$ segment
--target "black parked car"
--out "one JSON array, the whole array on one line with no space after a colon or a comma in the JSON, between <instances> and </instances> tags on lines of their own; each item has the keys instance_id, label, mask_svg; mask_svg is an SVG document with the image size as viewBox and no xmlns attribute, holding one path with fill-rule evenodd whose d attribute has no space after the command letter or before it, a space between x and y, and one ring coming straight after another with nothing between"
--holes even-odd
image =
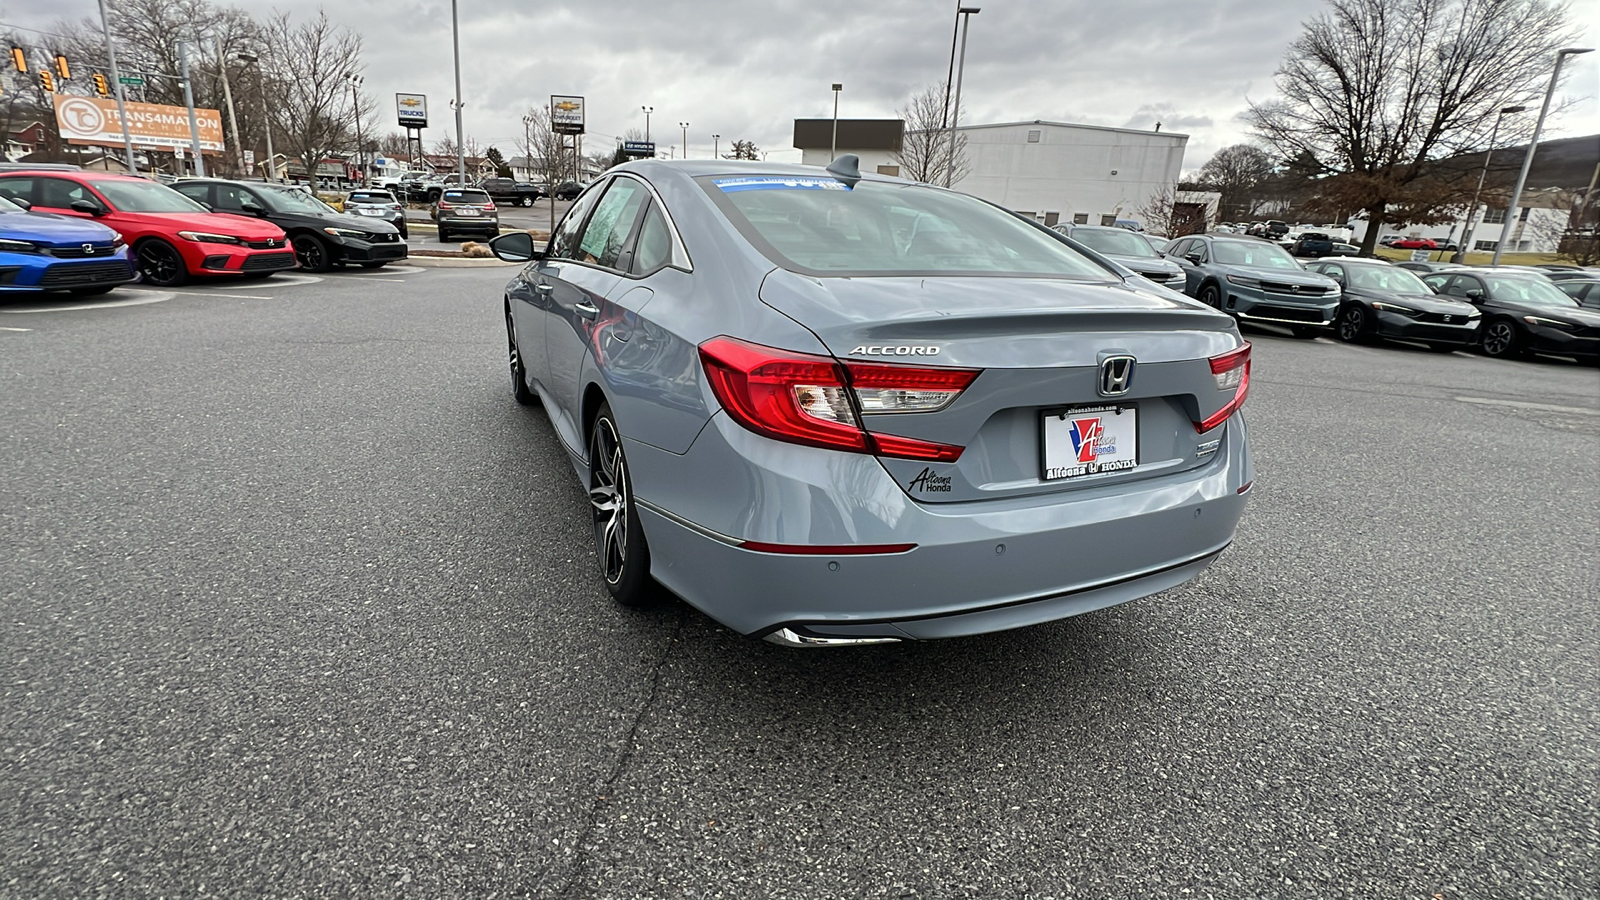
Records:
<instances>
[{"instance_id":1,"label":"black parked car","mask_svg":"<svg viewBox=\"0 0 1600 900\"><path fill-rule=\"evenodd\" d=\"M1052 227L1055 231L1118 263L1152 281L1182 293L1185 287L1185 275L1183 269L1163 256L1144 235L1118 227L1062 224Z\"/></svg>"},{"instance_id":2,"label":"black parked car","mask_svg":"<svg viewBox=\"0 0 1600 900\"><path fill-rule=\"evenodd\" d=\"M566 181L557 186L552 193L555 198L561 200L574 200L583 191L583 186L576 182L572 181Z\"/></svg>"},{"instance_id":3,"label":"black parked car","mask_svg":"<svg viewBox=\"0 0 1600 900\"><path fill-rule=\"evenodd\" d=\"M1436 292L1468 301L1482 312L1481 346L1484 354L1499 358L1522 356L1532 351L1572 357L1591 363L1600 362L1600 312L1584 309L1542 275L1522 269L1498 268L1462 268L1428 275L1422 280Z\"/></svg>"},{"instance_id":4,"label":"black parked car","mask_svg":"<svg viewBox=\"0 0 1600 900\"><path fill-rule=\"evenodd\" d=\"M1376 259L1342 259L1308 264L1307 269L1332 278L1341 285L1343 301L1335 319L1334 335L1347 343L1362 343L1378 338L1393 338L1424 343L1436 351L1448 352L1469 347L1476 339L1483 315L1470 303L1437 295L1415 273Z\"/></svg>"},{"instance_id":5,"label":"black parked car","mask_svg":"<svg viewBox=\"0 0 1600 900\"><path fill-rule=\"evenodd\" d=\"M1421 276L1437 272L1453 270L1461 267L1460 263L1424 261L1401 261L1394 264L1395 266L1412 271Z\"/></svg>"},{"instance_id":6,"label":"black parked car","mask_svg":"<svg viewBox=\"0 0 1600 900\"><path fill-rule=\"evenodd\" d=\"M531 207L542 195L537 185L531 183L517 182L510 178L486 178L477 186L498 203Z\"/></svg>"},{"instance_id":7,"label":"black parked car","mask_svg":"<svg viewBox=\"0 0 1600 900\"><path fill-rule=\"evenodd\" d=\"M187 179L172 185L174 189L218 212L262 218L283 229L289 239L301 268L313 272L323 272L337 265L355 263L367 268L376 268L407 257L407 247L398 229L377 217L351 215L338 212L301 187L270 183L238 182L215 179Z\"/></svg>"},{"instance_id":8,"label":"black parked car","mask_svg":"<svg viewBox=\"0 0 1600 900\"><path fill-rule=\"evenodd\" d=\"M1564 293L1578 301L1581 306L1587 309L1600 309L1600 278L1591 276L1583 278L1567 278L1556 282L1556 287Z\"/></svg>"}]
</instances>

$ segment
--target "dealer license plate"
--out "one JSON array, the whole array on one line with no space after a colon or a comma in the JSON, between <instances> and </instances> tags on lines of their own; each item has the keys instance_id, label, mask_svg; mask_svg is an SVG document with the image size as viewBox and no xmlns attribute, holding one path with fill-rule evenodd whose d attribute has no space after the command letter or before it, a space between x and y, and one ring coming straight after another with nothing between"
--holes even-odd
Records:
<instances>
[{"instance_id":1,"label":"dealer license plate","mask_svg":"<svg viewBox=\"0 0 1600 900\"><path fill-rule=\"evenodd\" d=\"M1133 406L1108 405L1047 411L1042 417L1043 480L1059 480L1134 469L1138 464L1137 408Z\"/></svg>"},{"instance_id":2,"label":"dealer license plate","mask_svg":"<svg viewBox=\"0 0 1600 900\"><path fill-rule=\"evenodd\" d=\"M458 208L455 212L464 217L476 217L480 215L480 211L476 208L466 207L468 208Z\"/></svg>"},{"instance_id":3,"label":"dealer license plate","mask_svg":"<svg viewBox=\"0 0 1600 900\"><path fill-rule=\"evenodd\" d=\"M370 208L357 208L356 211L359 215L372 216L382 216L384 211L380 209Z\"/></svg>"}]
</instances>

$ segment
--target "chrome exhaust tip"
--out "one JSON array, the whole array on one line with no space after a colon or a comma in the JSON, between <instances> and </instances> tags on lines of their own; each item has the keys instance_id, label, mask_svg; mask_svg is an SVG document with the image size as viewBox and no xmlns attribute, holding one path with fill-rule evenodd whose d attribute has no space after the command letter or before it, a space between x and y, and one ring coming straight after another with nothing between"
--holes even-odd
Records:
<instances>
[{"instance_id":1,"label":"chrome exhaust tip","mask_svg":"<svg viewBox=\"0 0 1600 900\"><path fill-rule=\"evenodd\" d=\"M788 628L781 628L765 636L766 641L782 646L795 648L834 647L891 643L901 642L902 638L890 637L822 637L802 634Z\"/></svg>"}]
</instances>

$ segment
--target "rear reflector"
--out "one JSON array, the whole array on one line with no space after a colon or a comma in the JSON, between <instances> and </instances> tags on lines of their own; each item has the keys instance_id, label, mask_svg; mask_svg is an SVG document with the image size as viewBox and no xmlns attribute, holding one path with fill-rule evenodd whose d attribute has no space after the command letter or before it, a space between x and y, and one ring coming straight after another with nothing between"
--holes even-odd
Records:
<instances>
[{"instance_id":1,"label":"rear reflector","mask_svg":"<svg viewBox=\"0 0 1600 900\"><path fill-rule=\"evenodd\" d=\"M861 413L930 412L946 408L978 374L977 370L933 368L871 363L842 363L830 357L792 352L721 336L700 345L700 354L712 391L732 419L755 433L786 442L875 455L952 463L960 457L963 447L866 431L860 421Z\"/></svg>"},{"instance_id":2,"label":"rear reflector","mask_svg":"<svg viewBox=\"0 0 1600 900\"><path fill-rule=\"evenodd\" d=\"M778 544L750 541L743 541L738 546L742 549L768 553L802 555L848 555L893 554L908 552L916 547L915 543L874 545L800 545Z\"/></svg>"},{"instance_id":3,"label":"rear reflector","mask_svg":"<svg viewBox=\"0 0 1600 900\"><path fill-rule=\"evenodd\" d=\"M1197 432L1206 433L1222 424L1243 406L1248 393L1251 364L1251 345L1246 341L1240 348L1209 359L1209 363L1218 391L1234 390L1234 396L1218 411L1195 425Z\"/></svg>"}]
</instances>

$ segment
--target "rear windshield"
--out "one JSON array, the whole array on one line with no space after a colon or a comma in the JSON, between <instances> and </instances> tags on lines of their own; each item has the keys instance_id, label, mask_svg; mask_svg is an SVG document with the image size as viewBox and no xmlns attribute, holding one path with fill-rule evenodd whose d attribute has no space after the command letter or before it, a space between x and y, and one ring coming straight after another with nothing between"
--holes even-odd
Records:
<instances>
[{"instance_id":1,"label":"rear windshield","mask_svg":"<svg viewBox=\"0 0 1600 900\"><path fill-rule=\"evenodd\" d=\"M1051 235L996 207L972 197L919 185L862 181L852 188L829 176L704 176L696 180L747 240L780 267L811 275L1055 275L1107 281L1112 274Z\"/></svg>"},{"instance_id":2,"label":"rear windshield","mask_svg":"<svg viewBox=\"0 0 1600 900\"><path fill-rule=\"evenodd\" d=\"M444 200L473 204L482 204L490 202L488 196L484 191L470 190L445 190L442 195Z\"/></svg>"},{"instance_id":3,"label":"rear windshield","mask_svg":"<svg viewBox=\"0 0 1600 900\"><path fill-rule=\"evenodd\" d=\"M394 198L388 192L382 191L358 191L350 193L348 200L352 202L393 202Z\"/></svg>"},{"instance_id":4,"label":"rear windshield","mask_svg":"<svg viewBox=\"0 0 1600 900\"><path fill-rule=\"evenodd\" d=\"M1073 230L1069 237L1103 254L1148 258L1155 258L1159 256L1148 240L1141 235L1121 228L1102 229L1081 228Z\"/></svg>"}]
</instances>

